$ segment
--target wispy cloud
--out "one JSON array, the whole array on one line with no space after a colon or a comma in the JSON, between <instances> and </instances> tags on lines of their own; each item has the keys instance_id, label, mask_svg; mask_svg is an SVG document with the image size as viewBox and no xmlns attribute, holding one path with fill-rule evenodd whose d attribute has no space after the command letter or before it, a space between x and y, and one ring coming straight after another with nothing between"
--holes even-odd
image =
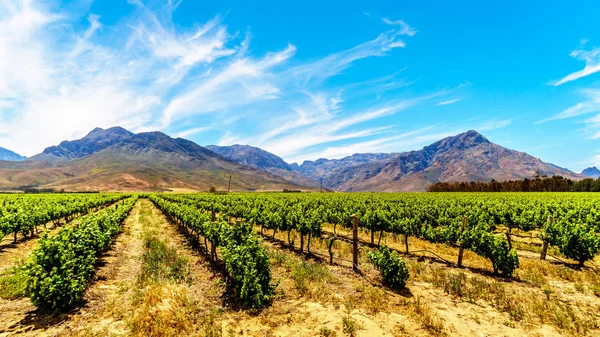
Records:
<instances>
[{"instance_id":1,"label":"wispy cloud","mask_svg":"<svg viewBox=\"0 0 600 337\"><path fill-rule=\"evenodd\" d=\"M220 72L204 80L199 81L194 87L187 90L176 96L165 108L160 127L164 128L168 126L174 121L185 116L222 111L243 106L259 101L278 98L281 90L269 80L272 74L267 73L270 69L284 62L294 55L296 49L292 44L282 51L268 54L262 59L254 61L247 58L236 60Z\"/></svg>"},{"instance_id":2,"label":"wispy cloud","mask_svg":"<svg viewBox=\"0 0 600 337\"><path fill-rule=\"evenodd\" d=\"M596 112L600 112L600 89L585 89L580 91L585 100L574 105L568 108L553 116L537 121L536 124L544 123L550 121L571 118L587 114Z\"/></svg>"},{"instance_id":3,"label":"wispy cloud","mask_svg":"<svg viewBox=\"0 0 600 337\"><path fill-rule=\"evenodd\" d=\"M559 80L552 83L553 85L558 86L590 75L600 71L600 48L592 48L591 50L587 50L580 48L571 52L570 56L580 61L585 62L585 67L582 69L569 74ZM582 40L582 47L588 41L586 40Z\"/></svg>"},{"instance_id":4,"label":"wispy cloud","mask_svg":"<svg viewBox=\"0 0 600 337\"><path fill-rule=\"evenodd\" d=\"M312 82L320 83L331 77L339 74L351 66L353 62L362 59L375 56L383 56L392 49L403 48L407 44L399 38L404 35L408 36L412 36L416 34L414 30L408 26L401 26L400 29L395 29L381 33L377 38L363 43L350 49L345 50L314 61L310 62L294 67L283 73L284 76L291 76L303 85Z\"/></svg>"},{"instance_id":5,"label":"wispy cloud","mask_svg":"<svg viewBox=\"0 0 600 337\"><path fill-rule=\"evenodd\" d=\"M204 127L197 127L177 132L173 134L174 137L185 138L195 134L201 133L212 129L212 127L208 126Z\"/></svg>"},{"instance_id":6,"label":"wispy cloud","mask_svg":"<svg viewBox=\"0 0 600 337\"><path fill-rule=\"evenodd\" d=\"M123 126L134 131L162 130L178 137L194 137L210 131L220 136L219 144L245 143L260 146L277 154L289 157L312 153L325 146L340 154L362 147L372 149L386 146L399 138L394 133L398 120L391 120L401 112L417 107L425 102L450 104L459 89L441 90L425 95L403 89L420 80L402 78L404 66L390 70L391 75L333 84L335 77L344 75L359 61L392 55L407 47L408 42L418 31L402 20L383 19L383 31L336 52L307 59L297 57L298 48L292 41L277 48L253 51L251 31L231 32L225 24L226 15L215 15L212 19L185 27L173 22L173 14L182 1L154 1L128 0L134 13L109 26L98 13L69 12L56 1L8 0L0 2L0 144L28 156L63 140L81 137L95 127Z\"/></svg>"},{"instance_id":7,"label":"wispy cloud","mask_svg":"<svg viewBox=\"0 0 600 337\"><path fill-rule=\"evenodd\" d=\"M392 130L392 126L369 128L363 128L365 124L385 117L389 117L422 103L448 93L450 91L445 90L431 94L405 100L391 101L369 109L351 112L347 111L343 114L319 114L308 116L302 110L298 110L298 115L292 122L288 122L258 138L235 139L239 142L255 145L282 156L287 159L291 157L298 156L302 153L310 155L312 149L316 146L344 140L354 140L372 136L383 137Z\"/></svg>"},{"instance_id":8,"label":"wispy cloud","mask_svg":"<svg viewBox=\"0 0 600 337\"><path fill-rule=\"evenodd\" d=\"M5 123L11 126L0 135L2 144L29 156L62 140L80 137L96 126L105 127L119 125L136 130L146 128L170 98L168 93L183 83L191 70L202 65L209 65L216 60L233 54L238 49L225 47L230 38L217 18L204 25L188 31L174 29L168 19L179 2L170 2L155 9L149 8L139 1L129 1L137 7L137 11L124 26L113 29L119 33L111 38L109 45L95 36L108 28L102 25L102 18L92 13L87 13L88 25L83 31L76 31L72 23L80 19L50 3L21 0L9 0L0 4L0 67L0 100L12 102L9 111L4 112Z\"/></svg>"},{"instance_id":9,"label":"wispy cloud","mask_svg":"<svg viewBox=\"0 0 600 337\"><path fill-rule=\"evenodd\" d=\"M436 106L441 106L453 104L458 102L462 100L462 98L455 98L457 99L453 99L441 101L436 104Z\"/></svg>"},{"instance_id":10,"label":"wispy cloud","mask_svg":"<svg viewBox=\"0 0 600 337\"><path fill-rule=\"evenodd\" d=\"M400 26L400 31L402 35L414 36L418 31L409 25L404 21L403 20L399 20L393 21L387 18L382 18L382 22L388 25L399 26Z\"/></svg>"},{"instance_id":11,"label":"wispy cloud","mask_svg":"<svg viewBox=\"0 0 600 337\"><path fill-rule=\"evenodd\" d=\"M303 153L296 155L285 156L285 159L291 162L301 163L306 160L314 160L318 158L338 159L358 153L370 153L374 152L393 153L418 150L425 146L448 137L455 136L463 132L468 129L473 129L481 132L499 129L510 125L511 120L500 120L492 119L479 124L474 120L470 120L448 126L447 123L438 123L414 130L396 134L389 132L384 136L369 140L356 142L349 144L331 146L327 146L316 151Z\"/></svg>"},{"instance_id":12,"label":"wispy cloud","mask_svg":"<svg viewBox=\"0 0 600 337\"><path fill-rule=\"evenodd\" d=\"M494 130L506 127L512 123L512 119L505 119L499 120L493 119L491 120L486 122L476 127L476 130L481 132L486 131Z\"/></svg>"}]
</instances>

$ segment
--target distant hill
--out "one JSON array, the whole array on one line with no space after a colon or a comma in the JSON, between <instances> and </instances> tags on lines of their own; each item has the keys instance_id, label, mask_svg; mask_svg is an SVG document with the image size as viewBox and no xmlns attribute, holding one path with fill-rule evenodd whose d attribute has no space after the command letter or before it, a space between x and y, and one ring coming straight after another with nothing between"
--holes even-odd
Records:
<instances>
[{"instance_id":1,"label":"distant hill","mask_svg":"<svg viewBox=\"0 0 600 337\"><path fill-rule=\"evenodd\" d=\"M600 170L594 166L584 169L580 174L586 177L594 178L595 179L600 178Z\"/></svg>"},{"instance_id":2,"label":"distant hill","mask_svg":"<svg viewBox=\"0 0 600 337\"><path fill-rule=\"evenodd\" d=\"M97 128L81 139L73 141L64 141L60 145L47 148L40 154L20 163L0 162L0 188L16 188L30 186L70 190L129 191L199 190L206 191L213 185L219 190L227 190L231 174L231 189L239 191L296 189L302 188L277 176L252 167L240 165L208 149L181 138L174 139L161 132L151 132L135 134L118 127L105 130Z\"/></svg>"},{"instance_id":3,"label":"distant hill","mask_svg":"<svg viewBox=\"0 0 600 337\"><path fill-rule=\"evenodd\" d=\"M319 187L320 182L302 174L295 172L292 166L287 163L281 158L271 153L259 148L246 145L236 145L224 146L209 145L207 148L219 154L240 164L245 165L271 173L296 184L304 186Z\"/></svg>"},{"instance_id":4,"label":"distant hill","mask_svg":"<svg viewBox=\"0 0 600 337\"><path fill-rule=\"evenodd\" d=\"M22 161L26 159L28 159L27 158L7 149L0 147L0 161Z\"/></svg>"}]
</instances>

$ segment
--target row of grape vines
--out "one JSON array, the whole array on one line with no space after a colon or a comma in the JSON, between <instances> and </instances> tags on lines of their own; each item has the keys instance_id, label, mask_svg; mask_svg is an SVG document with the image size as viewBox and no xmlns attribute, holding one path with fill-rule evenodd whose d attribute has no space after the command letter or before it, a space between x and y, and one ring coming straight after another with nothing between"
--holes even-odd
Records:
<instances>
[{"instance_id":1,"label":"row of grape vines","mask_svg":"<svg viewBox=\"0 0 600 337\"><path fill-rule=\"evenodd\" d=\"M46 195L4 195L0 196L0 238L13 233L15 244L17 241L17 234L20 233L25 236L32 235L35 228L40 225L44 225L52 221L56 224L62 219L69 221L75 216L82 215L95 208L116 202L125 196L121 194L71 194L67 195L50 194Z\"/></svg>"},{"instance_id":2,"label":"row of grape vines","mask_svg":"<svg viewBox=\"0 0 600 337\"><path fill-rule=\"evenodd\" d=\"M52 311L69 309L80 302L94 273L94 267L100 254L108 249L116 234L120 232L122 222L128 215L139 196L131 196L113 206L85 216L70 225L62 228L54 237L46 234L39 240L39 245L33 252L23 268L27 279L27 294L35 305L44 310Z\"/></svg>"},{"instance_id":3,"label":"row of grape vines","mask_svg":"<svg viewBox=\"0 0 600 337\"><path fill-rule=\"evenodd\" d=\"M302 194L257 193L221 195L202 194L160 195L163 199L191 206L201 210L210 210L222 217L234 217L276 231L296 231L301 234L301 248L307 235L309 246L311 237L321 237L324 223L352 228L352 215L358 216L360 228L371 231L371 240L385 232L417 237L432 242L464 247L490 260L495 271L510 276L519 264L516 251L510 247L505 236L493 234L500 225L510 229L517 228L523 231L539 230L541 238L552 246L556 246L564 256L583 264L597 255L600 250L600 196L589 194L547 193L517 193L393 194L371 193L331 194ZM467 224L463 230L463 220L466 216Z\"/></svg>"},{"instance_id":4,"label":"row of grape vines","mask_svg":"<svg viewBox=\"0 0 600 337\"><path fill-rule=\"evenodd\" d=\"M273 287L271 283L271 273L268 254L251 226L247 225L232 225L224 221L216 221L214 215L190 205L168 198L164 195L151 195L150 199L171 221L176 223L187 233L199 241L203 238L211 244L211 260L215 260L217 253L216 249L219 248L222 258L235 290L243 305L249 307L261 307L270 301L273 293Z\"/></svg>"}]
</instances>

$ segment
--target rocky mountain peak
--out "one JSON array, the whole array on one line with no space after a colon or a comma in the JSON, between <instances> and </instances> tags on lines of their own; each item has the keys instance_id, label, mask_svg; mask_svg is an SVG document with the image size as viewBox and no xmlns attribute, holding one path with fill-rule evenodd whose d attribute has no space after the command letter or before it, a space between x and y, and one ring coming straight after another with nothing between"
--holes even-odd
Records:
<instances>
[{"instance_id":1,"label":"rocky mountain peak","mask_svg":"<svg viewBox=\"0 0 600 337\"><path fill-rule=\"evenodd\" d=\"M596 178L600 178L600 170L595 166L591 167L589 167L585 169L581 172L581 174L587 177Z\"/></svg>"},{"instance_id":2,"label":"rocky mountain peak","mask_svg":"<svg viewBox=\"0 0 600 337\"><path fill-rule=\"evenodd\" d=\"M454 150L462 150L475 147L484 144L492 144L486 137L473 130L469 130L469 131L453 136L445 138L428 146L423 149L426 153L433 153L446 152Z\"/></svg>"},{"instance_id":3,"label":"rocky mountain peak","mask_svg":"<svg viewBox=\"0 0 600 337\"><path fill-rule=\"evenodd\" d=\"M103 129L97 127L81 139L70 141L63 141L57 146L52 146L45 149L42 153L45 155L50 155L57 158L64 159L71 159L80 158L85 156L102 150L115 144L128 139L131 139L134 135L133 133L121 127L112 127L108 129Z\"/></svg>"}]
</instances>

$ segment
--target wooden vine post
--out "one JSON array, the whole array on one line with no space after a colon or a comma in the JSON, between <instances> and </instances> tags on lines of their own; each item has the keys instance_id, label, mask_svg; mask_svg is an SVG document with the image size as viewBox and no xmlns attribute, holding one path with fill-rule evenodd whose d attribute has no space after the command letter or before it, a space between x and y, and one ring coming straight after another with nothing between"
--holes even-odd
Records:
<instances>
[{"instance_id":1,"label":"wooden vine post","mask_svg":"<svg viewBox=\"0 0 600 337\"><path fill-rule=\"evenodd\" d=\"M540 259L543 260L547 259L546 258L548 246L548 242L547 240L543 240L542 247L540 255ZM549 216L548 219L549 224L552 225L553 225L554 221L554 217L553 216Z\"/></svg>"},{"instance_id":2,"label":"wooden vine post","mask_svg":"<svg viewBox=\"0 0 600 337\"><path fill-rule=\"evenodd\" d=\"M464 244L462 238L461 239L459 244L459 248L458 261L457 263L458 267L462 267L463 254L464 250ZM467 226L468 222L468 218L467 216L463 216L462 226L462 230L461 234L463 234Z\"/></svg>"},{"instance_id":3,"label":"wooden vine post","mask_svg":"<svg viewBox=\"0 0 600 337\"><path fill-rule=\"evenodd\" d=\"M210 259L213 263L214 262L216 261L216 246L214 242L211 242L211 246Z\"/></svg>"},{"instance_id":4,"label":"wooden vine post","mask_svg":"<svg viewBox=\"0 0 600 337\"><path fill-rule=\"evenodd\" d=\"M352 215L353 223L353 270L357 272L359 271L358 268L358 218L356 214Z\"/></svg>"}]
</instances>

